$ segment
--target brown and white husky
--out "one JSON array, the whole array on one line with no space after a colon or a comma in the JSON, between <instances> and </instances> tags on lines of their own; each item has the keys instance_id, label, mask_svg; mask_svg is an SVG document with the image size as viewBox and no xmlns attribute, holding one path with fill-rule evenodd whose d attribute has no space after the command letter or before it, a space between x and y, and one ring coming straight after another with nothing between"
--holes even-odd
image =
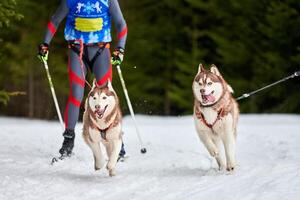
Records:
<instances>
[{"instance_id":1,"label":"brown and white husky","mask_svg":"<svg viewBox=\"0 0 300 200\"><path fill-rule=\"evenodd\" d=\"M232 96L233 91L223 78L215 65L211 65L210 70L205 70L202 64L200 64L197 75L195 77L192 87L195 99L194 104L194 117L196 129L201 140L204 144L211 156L215 158L218 164L220 170L225 169L225 164L223 160L223 156L221 154L220 144L222 140L224 146L226 159L226 169L230 171L234 170L236 163L235 153L236 149L237 125L239 114L238 104Z\"/></svg>"},{"instance_id":2,"label":"brown and white husky","mask_svg":"<svg viewBox=\"0 0 300 200\"><path fill-rule=\"evenodd\" d=\"M85 111L83 117L83 137L85 141L92 151L94 156L94 164L95 170L100 170L105 164L105 158L103 152L101 148L100 141L105 146L107 154L108 160L106 167L109 172L109 175L112 176L116 175L115 169L122 143L122 137L121 124L122 116L121 111L119 105L119 101L117 96L112 86L110 81L108 81L107 85L102 87L97 85L96 81L94 81L93 86L87 97L85 104Z\"/></svg>"}]
</instances>

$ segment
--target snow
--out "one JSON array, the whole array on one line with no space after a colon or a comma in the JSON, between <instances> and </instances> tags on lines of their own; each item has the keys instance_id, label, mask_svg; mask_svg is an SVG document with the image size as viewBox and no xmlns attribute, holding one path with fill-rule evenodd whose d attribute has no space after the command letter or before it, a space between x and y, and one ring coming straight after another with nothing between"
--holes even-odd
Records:
<instances>
[{"instance_id":1,"label":"snow","mask_svg":"<svg viewBox=\"0 0 300 200\"><path fill-rule=\"evenodd\" d=\"M217 165L214 160L210 157L197 136L191 116L179 117L156 117L138 116L137 119L142 136L148 150L147 154L142 155L131 118L127 117L123 121L125 136L125 143L127 151L130 156L126 162L118 163L116 177L110 178L105 170L96 172L93 170L92 155L90 149L84 144L81 134L82 125L78 123L74 157L51 166L50 159L57 154L62 142L61 128L58 122L10 118L0 117L0 200L51 200L75 200L118 199L151 200L155 199L172 200L200 199L219 200L279 200L283 199L294 200L300 199L300 115L242 115L238 127L237 156L238 165L234 173L220 172L216 170Z\"/></svg>"}]
</instances>

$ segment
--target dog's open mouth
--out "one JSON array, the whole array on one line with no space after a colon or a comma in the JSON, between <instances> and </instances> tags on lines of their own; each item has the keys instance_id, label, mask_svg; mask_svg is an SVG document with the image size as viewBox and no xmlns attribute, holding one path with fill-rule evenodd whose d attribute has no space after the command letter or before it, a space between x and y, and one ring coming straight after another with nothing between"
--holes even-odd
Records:
<instances>
[{"instance_id":1,"label":"dog's open mouth","mask_svg":"<svg viewBox=\"0 0 300 200\"><path fill-rule=\"evenodd\" d=\"M202 95L202 99L204 104L211 103L213 103L215 100L215 98L213 94L214 94L214 91L211 92L211 93L207 95L203 94Z\"/></svg>"},{"instance_id":2,"label":"dog's open mouth","mask_svg":"<svg viewBox=\"0 0 300 200\"><path fill-rule=\"evenodd\" d=\"M107 104L103 109L100 108L95 110L95 112L94 112L99 119L102 119L106 110L108 106Z\"/></svg>"}]
</instances>

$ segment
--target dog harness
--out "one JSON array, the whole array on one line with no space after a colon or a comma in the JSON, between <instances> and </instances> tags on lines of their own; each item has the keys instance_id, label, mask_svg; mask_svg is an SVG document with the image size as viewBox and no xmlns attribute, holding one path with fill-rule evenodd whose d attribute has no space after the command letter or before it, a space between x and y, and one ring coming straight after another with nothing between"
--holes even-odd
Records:
<instances>
[{"instance_id":1,"label":"dog harness","mask_svg":"<svg viewBox=\"0 0 300 200\"><path fill-rule=\"evenodd\" d=\"M107 131L112 128L116 126L118 123L118 113L115 118L111 124L106 128L105 129L101 129L93 117L90 117L91 121L92 121L93 127L91 128L96 129L99 131L99 132L103 140L107 141Z\"/></svg>"},{"instance_id":2,"label":"dog harness","mask_svg":"<svg viewBox=\"0 0 300 200\"><path fill-rule=\"evenodd\" d=\"M199 109L199 107L196 107L195 114L198 119L200 119L200 121L202 121L208 128L212 129L214 125L215 125L217 121L221 119L221 117L222 117L226 116L224 114L224 108L221 108L218 112L217 118L215 120L212 124L209 124L206 120L203 114Z\"/></svg>"},{"instance_id":3,"label":"dog harness","mask_svg":"<svg viewBox=\"0 0 300 200\"><path fill-rule=\"evenodd\" d=\"M100 132L100 134L102 138L102 139L106 141L107 140L106 136L107 130L109 130L111 127L113 123L110 125L110 126L105 129L101 130L101 129L97 127L97 128Z\"/></svg>"},{"instance_id":4,"label":"dog harness","mask_svg":"<svg viewBox=\"0 0 300 200\"><path fill-rule=\"evenodd\" d=\"M211 123L208 123L203 114L200 110L201 105L199 101L197 104L199 104L195 106L195 114L198 119L209 128L212 130L213 130L213 127L217 122L219 120L230 112L231 108L232 99L231 98L227 105L224 106L219 109L217 113L217 116L214 122L210 124ZM221 99L223 98L225 94L220 98ZM214 104L214 105L220 101L219 99L219 101Z\"/></svg>"},{"instance_id":5,"label":"dog harness","mask_svg":"<svg viewBox=\"0 0 300 200\"><path fill-rule=\"evenodd\" d=\"M111 42L111 16L109 12L109 0L67 0L67 3L69 10L67 17L64 34L67 41L75 40L79 39L83 40L84 44L92 43L105 42Z\"/></svg>"}]
</instances>

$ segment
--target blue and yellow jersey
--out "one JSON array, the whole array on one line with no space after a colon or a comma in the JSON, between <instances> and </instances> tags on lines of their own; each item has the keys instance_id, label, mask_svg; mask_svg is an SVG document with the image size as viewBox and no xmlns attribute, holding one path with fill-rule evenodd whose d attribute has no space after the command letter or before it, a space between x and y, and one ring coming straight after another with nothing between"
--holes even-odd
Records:
<instances>
[{"instance_id":1,"label":"blue and yellow jersey","mask_svg":"<svg viewBox=\"0 0 300 200\"><path fill-rule=\"evenodd\" d=\"M117 47L125 48L125 46L127 35L127 28L126 23L124 19L119 5L118 0L61 0L60 6L59 6L48 24L48 28L45 37L44 42L49 44L54 36L59 25L64 18L67 18L66 23L64 34L67 41L74 40L82 40L84 44L92 43L105 42L111 42L111 21L113 20L115 23L117 31L118 42L117 43Z\"/></svg>"},{"instance_id":2,"label":"blue and yellow jersey","mask_svg":"<svg viewBox=\"0 0 300 200\"><path fill-rule=\"evenodd\" d=\"M69 9L69 13L68 14L64 34L65 32L65 39L69 41L70 40L76 40L81 39L85 44L89 43L106 42L111 42L111 18L109 10L109 0L68 0L67 5Z\"/></svg>"}]
</instances>

